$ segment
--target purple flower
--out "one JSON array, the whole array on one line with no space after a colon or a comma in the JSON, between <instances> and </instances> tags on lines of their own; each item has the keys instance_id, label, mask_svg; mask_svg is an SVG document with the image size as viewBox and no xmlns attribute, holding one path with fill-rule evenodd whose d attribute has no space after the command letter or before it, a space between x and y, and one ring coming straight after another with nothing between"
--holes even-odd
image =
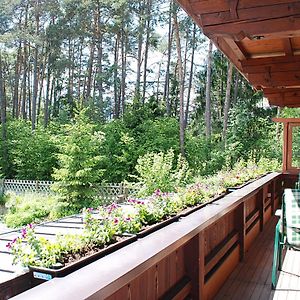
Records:
<instances>
[{"instance_id":1,"label":"purple flower","mask_svg":"<svg viewBox=\"0 0 300 300\"><path fill-rule=\"evenodd\" d=\"M154 194L156 195L154 196L161 196L161 190L159 189L157 189Z\"/></svg>"},{"instance_id":2,"label":"purple flower","mask_svg":"<svg viewBox=\"0 0 300 300\"><path fill-rule=\"evenodd\" d=\"M111 212L118 208L118 205L115 203L110 204L112 205L107 206L107 208L106 208L108 213L110 214Z\"/></svg>"},{"instance_id":3,"label":"purple flower","mask_svg":"<svg viewBox=\"0 0 300 300\"><path fill-rule=\"evenodd\" d=\"M31 222L29 225L28 223L28 227L31 229L33 229L33 224Z\"/></svg>"},{"instance_id":4,"label":"purple flower","mask_svg":"<svg viewBox=\"0 0 300 300\"><path fill-rule=\"evenodd\" d=\"M12 245L12 243L8 242L6 245L7 248L10 249L11 249Z\"/></svg>"},{"instance_id":5,"label":"purple flower","mask_svg":"<svg viewBox=\"0 0 300 300\"><path fill-rule=\"evenodd\" d=\"M119 223L119 219L118 218L114 218L114 224L118 224Z\"/></svg>"},{"instance_id":6,"label":"purple flower","mask_svg":"<svg viewBox=\"0 0 300 300\"><path fill-rule=\"evenodd\" d=\"M125 217L125 222L130 222L131 221L131 217L127 217L126 219Z\"/></svg>"},{"instance_id":7,"label":"purple flower","mask_svg":"<svg viewBox=\"0 0 300 300\"><path fill-rule=\"evenodd\" d=\"M145 203L146 202L136 199L128 199L128 201L129 203L138 204L144 205Z\"/></svg>"},{"instance_id":8,"label":"purple flower","mask_svg":"<svg viewBox=\"0 0 300 300\"><path fill-rule=\"evenodd\" d=\"M27 229L26 228L22 228L21 231L22 238L26 238L27 233Z\"/></svg>"}]
</instances>

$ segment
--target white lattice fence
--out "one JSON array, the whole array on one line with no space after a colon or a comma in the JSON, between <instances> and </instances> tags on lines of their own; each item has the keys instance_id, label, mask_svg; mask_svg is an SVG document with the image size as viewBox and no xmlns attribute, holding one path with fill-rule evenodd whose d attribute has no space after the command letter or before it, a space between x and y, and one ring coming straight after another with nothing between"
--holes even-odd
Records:
<instances>
[{"instance_id":1,"label":"white lattice fence","mask_svg":"<svg viewBox=\"0 0 300 300\"><path fill-rule=\"evenodd\" d=\"M3 180L0 180L0 193L13 192L18 194L28 192L37 193L52 194L51 185L54 183L51 181L42 181L20 180L14 180L7 179ZM102 203L120 202L125 200L129 197L134 197L139 189L137 186L129 186L125 184L122 183L118 184L101 184L95 187L98 197L104 202Z\"/></svg>"},{"instance_id":2,"label":"white lattice fence","mask_svg":"<svg viewBox=\"0 0 300 300\"><path fill-rule=\"evenodd\" d=\"M129 197L131 197L135 196L138 191L138 187L128 186L124 184L120 183L121 184L103 184L96 187L98 197L105 203L117 202L121 202L125 200Z\"/></svg>"},{"instance_id":3,"label":"white lattice fence","mask_svg":"<svg viewBox=\"0 0 300 300\"><path fill-rule=\"evenodd\" d=\"M3 183L3 191L4 193L9 192L14 192L18 194L27 192L40 193L49 194L53 193L51 189L51 185L54 183L51 181L41 181L21 180L13 180L5 179Z\"/></svg>"}]
</instances>

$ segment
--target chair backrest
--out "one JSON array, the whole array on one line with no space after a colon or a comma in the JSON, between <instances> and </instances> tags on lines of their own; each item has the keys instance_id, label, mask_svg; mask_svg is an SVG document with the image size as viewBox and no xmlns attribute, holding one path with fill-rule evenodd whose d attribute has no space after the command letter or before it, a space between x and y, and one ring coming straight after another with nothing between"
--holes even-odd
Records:
<instances>
[{"instance_id":1,"label":"chair backrest","mask_svg":"<svg viewBox=\"0 0 300 300\"><path fill-rule=\"evenodd\" d=\"M296 189L286 189L284 190L282 210L283 214L283 228L286 233L287 243L294 247L300 248L300 190Z\"/></svg>"}]
</instances>

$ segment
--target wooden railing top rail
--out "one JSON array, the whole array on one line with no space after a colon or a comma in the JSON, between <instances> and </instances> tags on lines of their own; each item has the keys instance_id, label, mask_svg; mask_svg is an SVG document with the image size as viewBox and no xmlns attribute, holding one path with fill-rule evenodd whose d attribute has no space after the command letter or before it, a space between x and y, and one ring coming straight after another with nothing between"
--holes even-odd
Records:
<instances>
[{"instance_id":1,"label":"wooden railing top rail","mask_svg":"<svg viewBox=\"0 0 300 300\"><path fill-rule=\"evenodd\" d=\"M56 278L17 296L13 299L39 299L43 296L43 300L66 299L103 299L110 295L155 264L178 248L204 229L229 212L233 210L241 203L254 194L266 184L280 176L280 173L271 173L252 183L239 190L235 191L214 203L203 208L177 222L171 224L158 231L135 242L109 255L98 260L63 278Z\"/></svg>"}]
</instances>

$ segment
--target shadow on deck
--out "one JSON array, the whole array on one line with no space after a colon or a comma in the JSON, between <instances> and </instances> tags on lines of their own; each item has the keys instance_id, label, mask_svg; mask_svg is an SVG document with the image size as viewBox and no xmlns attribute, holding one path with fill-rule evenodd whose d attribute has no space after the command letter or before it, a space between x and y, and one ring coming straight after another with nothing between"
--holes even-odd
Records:
<instances>
[{"instance_id":1,"label":"shadow on deck","mask_svg":"<svg viewBox=\"0 0 300 300\"><path fill-rule=\"evenodd\" d=\"M274 217L266 225L265 229L262 234L260 234L255 242L246 254L243 262L241 262L227 280L215 298L216 300L227 299L241 299L245 300L252 299L254 300L259 299L263 300L268 299L284 299L293 300L300 299L300 251L287 250L283 262L283 268L279 275L277 287L275 291L271 289L271 278L274 238L275 228L278 218Z\"/></svg>"}]
</instances>

